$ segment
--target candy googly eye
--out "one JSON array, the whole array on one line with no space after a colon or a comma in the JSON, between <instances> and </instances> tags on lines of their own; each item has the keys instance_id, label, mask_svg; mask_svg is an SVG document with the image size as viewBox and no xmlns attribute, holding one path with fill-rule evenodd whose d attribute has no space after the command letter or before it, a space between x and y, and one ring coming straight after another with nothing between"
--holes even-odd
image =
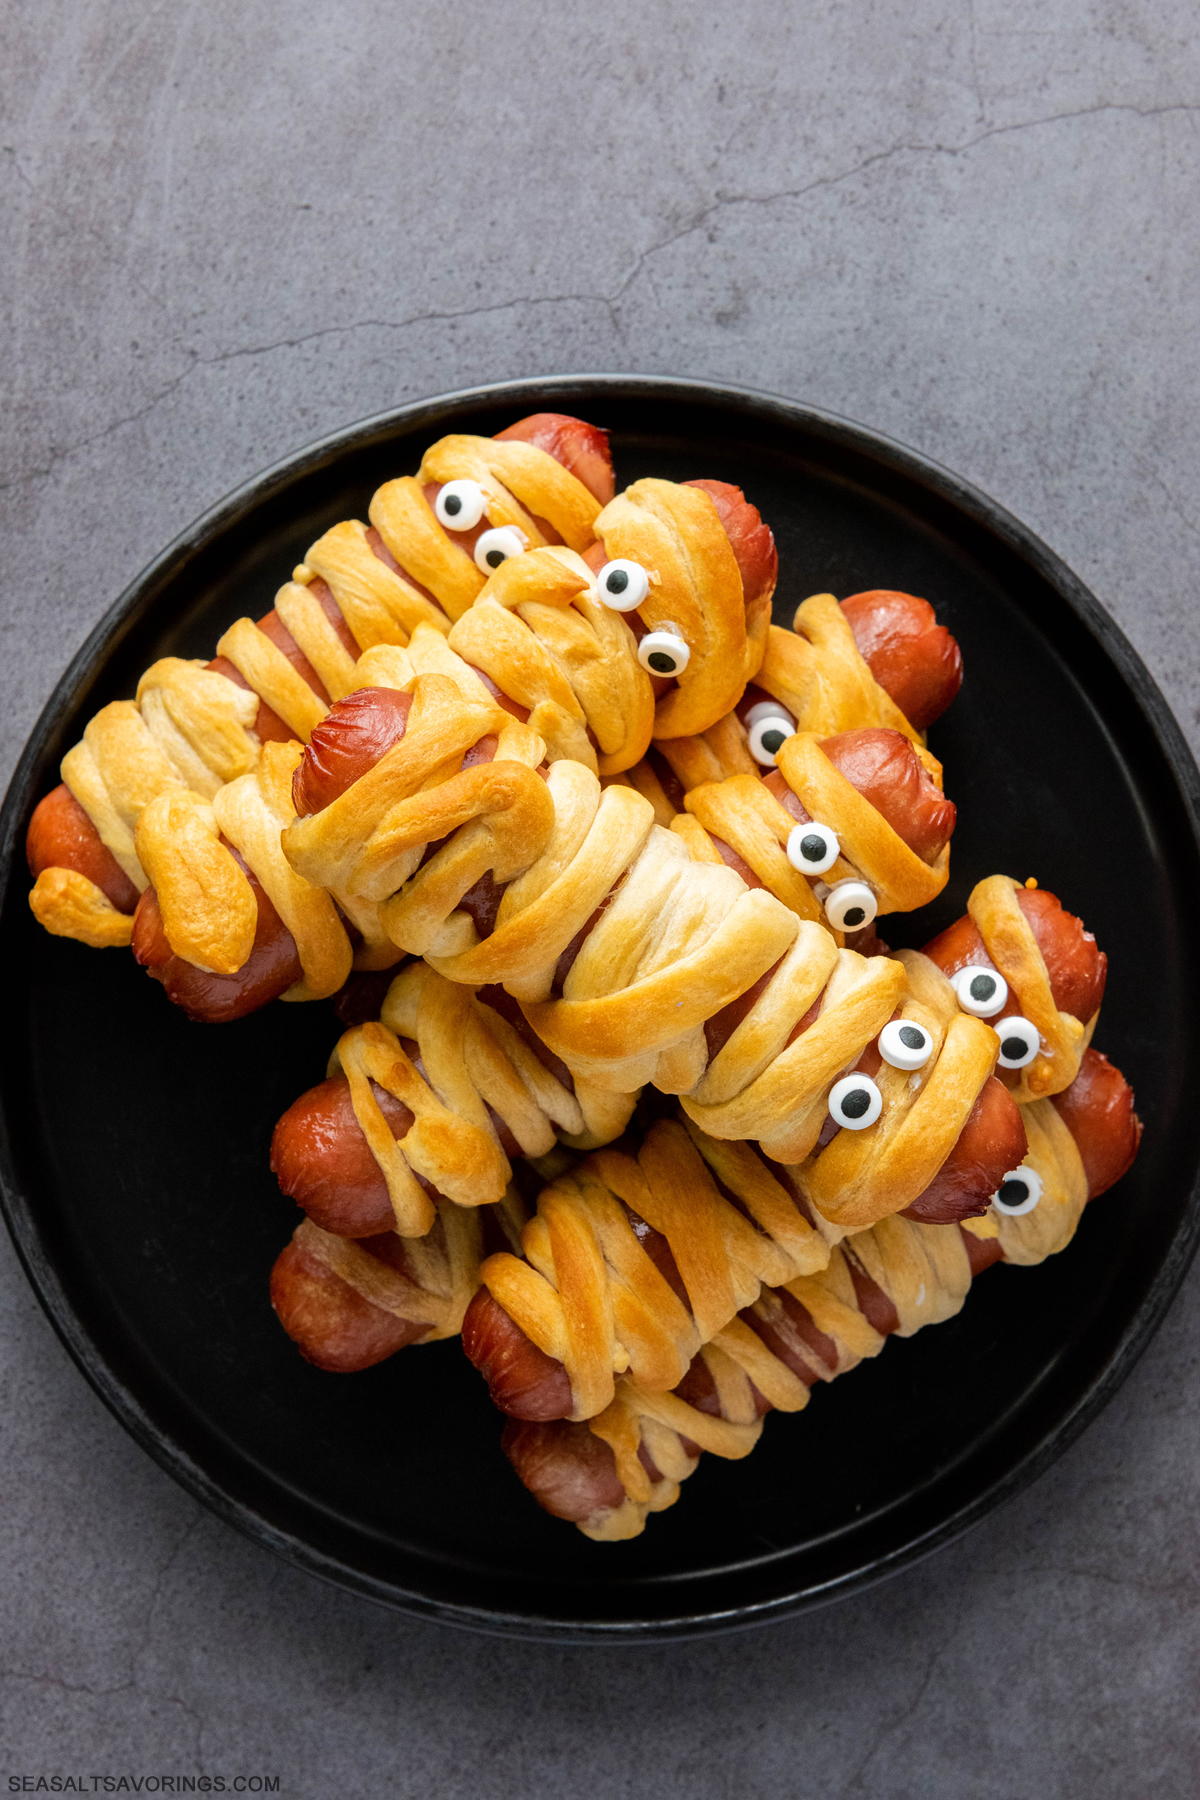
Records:
<instances>
[{"instance_id":1,"label":"candy googly eye","mask_svg":"<svg viewBox=\"0 0 1200 1800\"><path fill-rule=\"evenodd\" d=\"M461 532L474 529L485 515L487 502L483 488L475 480L464 478L451 481L442 486L434 502L434 512L440 523L448 529Z\"/></svg>"},{"instance_id":2,"label":"candy googly eye","mask_svg":"<svg viewBox=\"0 0 1200 1800\"><path fill-rule=\"evenodd\" d=\"M777 701L757 702L747 713L744 721L748 735L749 748L756 761L764 767L775 767L777 753L785 740L795 732L795 724L790 714Z\"/></svg>"},{"instance_id":3,"label":"candy googly eye","mask_svg":"<svg viewBox=\"0 0 1200 1800\"><path fill-rule=\"evenodd\" d=\"M1031 1212L1038 1206L1043 1193L1042 1179L1035 1170L1027 1165L1022 1166L1006 1174L997 1190L992 1196L992 1205L999 1212L1008 1216L1020 1217Z\"/></svg>"},{"instance_id":4,"label":"candy googly eye","mask_svg":"<svg viewBox=\"0 0 1200 1800\"><path fill-rule=\"evenodd\" d=\"M484 574L490 574L509 558L520 555L527 547L528 539L521 529L511 526L490 529L481 534L475 545L474 558L476 564Z\"/></svg>"},{"instance_id":5,"label":"candy googly eye","mask_svg":"<svg viewBox=\"0 0 1200 1800\"><path fill-rule=\"evenodd\" d=\"M882 1096L875 1083L864 1075L852 1074L839 1079L830 1090L828 1105L830 1115L838 1125L851 1130L862 1130L875 1123L882 1112Z\"/></svg>"},{"instance_id":6,"label":"candy googly eye","mask_svg":"<svg viewBox=\"0 0 1200 1800\"><path fill-rule=\"evenodd\" d=\"M840 845L836 834L826 826L813 821L793 827L789 835L786 846L787 859L800 873L815 876L822 874L832 867L840 855ZM871 918L875 915L875 897L871 894ZM839 884L860 886L869 896L870 892L863 884Z\"/></svg>"},{"instance_id":7,"label":"candy googly eye","mask_svg":"<svg viewBox=\"0 0 1200 1800\"><path fill-rule=\"evenodd\" d=\"M1009 1017L997 1022L996 1029L1001 1041L999 1062L1002 1067L1013 1069L1023 1069L1035 1059L1040 1047L1040 1034L1032 1022L1022 1017Z\"/></svg>"},{"instance_id":8,"label":"candy googly eye","mask_svg":"<svg viewBox=\"0 0 1200 1800\"><path fill-rule=\"evenodd\" d=\"M897 1019L885 1025L879 1035L879 1050L884 1062L897 1069L911 1071L923 1067L933 1053L933 1041L929 1032L911 1020Z\"/></svg>"},{"instance_id":9,"label":"candy googly eye","mask_svg":"<svg viewBox=\"0 0 1200 1800\"><path fill-rule=\"evenodd\" d=\"M982 1019L989 1019L1001 1012L1008 1001L1008 983L998 971L982 965L969 965L950 978L961 1008L968 1013Z\"/></svg>"},{"instance_id":10,"label":"candy googly eye","mask_svg":"<svg viewBox=\"0 0 1200 1800\"><path fill-rule=\"evenodd\" d=\"M836 883L824 900L826 919L835 930L853 932L870 924L877 915L877 900L871 889L861 881L848 880Z\"/></svg>"},{"instance_id":11,"label":"candy googly eye","mask_svg":"<svg viewBox=\"0 0 1200 1800\"><path fill-rule=\"evenodd\" d=\"M605 563L596 577L597 596L603 605L619 612L633 611L645 601L649 593L650 583L648 572L639 564L627 559L616 559Z\"/></svg>"},{"instance_id":12,"label":"candy googly eye","mask_svg":"<svg viewBox=\"0 0 1200 1800\"><path fill-rule=\"evenodd\" d=\"M662 677L678 676L688 667L691 652L678 627L669 621L643 636L638 646L638 661L650 674Z\"/></svg>"}]
</instances>

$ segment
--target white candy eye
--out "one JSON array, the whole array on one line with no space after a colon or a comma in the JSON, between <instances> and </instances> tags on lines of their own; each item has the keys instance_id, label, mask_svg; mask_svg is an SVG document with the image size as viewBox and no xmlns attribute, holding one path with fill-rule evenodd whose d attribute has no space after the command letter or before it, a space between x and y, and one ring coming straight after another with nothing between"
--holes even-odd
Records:
<instances>
[{"instance_id":1,"label":"white candy eye","mask_svg":"<svg viewBox=\"0 0 1200 1800\"><path fill-rule=\"evenodd\" d=\"M923 1067L932 1054L933 1042L931 1035L922 1027L910 1020L899 1019L891 1021L883 1027L879 1037L879 1049L884 1062L897 1069L909 1071Z\"/></svg>"},{"instance_id":2,"label":"white candy eye","mask_svg":"<svg viewBox=\"0 0 1200 1800\"><path fill-rule=\"evenodd\" d=\"M796 825L790 832L786 846L786 854L793 867L803 874L816 876L828 871L840 856L840 845L835 833L827 826L814 822ZM874 897L871 896L871 918L875 909ZM840 884L862 886L864 884Z\"/></svg>"},{"instance_id":3,"label":"white candy eye","mask_svg":"<svg viewBox=\"0 0 1200 1800\"><path fill-rule=\"evenodd\" d=\"M442 486L434 502L435 515L446 528L456 531L467 531L475 528L486 513L486 496L480 484L471 479L464 478L451 481Z\"/></svg>"},{"instance_id":4,"label":"white candy eye","mask_svg":"<svg viewBox=\"0 0 1200 1800\"><path fill-rule=\"evenodd\" d=\"M1023 1068L1033 1061L1040 1049L1040 1034L1032 1022L1022 1017L1009 1017L997 1022L996 1029L1001 1041L999 1062L1002 1067L1013 1069Z\"/></svg>"},{"instance_id":5,"label":"white candy eye","mask_svg":"<svg viewBox=\"0 0 1200 1800\"><path fill-rule=\"evenodd\" d=\"M633 611L644 602L649 592L650 583L647 571L638 563L625 559L616 559L605 564L598 573L596 580L598 599L606 606L619 612Z\"/></svg>"},{"instance_id":6,"label":"white candy eye","mask_svg":"<svg viewBox=\"0 0 1200 1800\"><path fill-rule=\"evenodd\" d=\"M831 1089L828 1103L830 1115L838 1125L851 1130L861 1130L875 1123L882 1110L882 1097L876 1083L861 1074L852 1074L839 1079Z\"/></svg>"},{"instance_id":7,"label":"white candy eye","mask_svg":"<svg viewBox=\"0 0 1200 1800\"><path fill-rule=\"evenodd\" d=\"M778 702L758 702L748 713L745 720L751 754L761 766L775 767L777 753L785 740L795 732L794 720Z\"/></svg>"},{"instance_id":8,"label":"white candy eye","mask_svg":"<svg viewBox=\"0 0 1200 1800\"><path fill-rule=\"evenodd\" d=\"M1032 1212L1039 1203L1043 1192L1042 1179L1035 1170L1027 1165L1023 1165L1005 1175L999 1187L992 1197L992 1204L998 1212L1011 1216L1021 1216Z\"/></svg>"},{"instance_id":9,"label":"white candy eye","mask_svg":"<svg viewBox=\"0 0 1200 1800\"><path fill-rule=\"evenodd\" d=\"M678 676L686 669L690 660L690 649L676 625L665 621L661 626L645 635L638 645L638 661L650 674L662 677Z\"/></svg>"},{"instance_id":10,"label":"white candy eye","mask_svg":"<svg viewBox=\"0 0 1200 1800\"><path fill-rule=\"evenodd\" d=\"M528 538L519 528L508 526L490 529L482 534L476 542L474 550L474 560L483 573L490 574L509 558L520 555L527 548Z\"/></svg>"},{"instance_id":11,"label":"white candy eye","mask_svg":"<svg viewBox=\"0 0 1200 1800\"><path fill-rule=\"evenodd\" d=\"M871 889L861 881L847 880L838 883L831 889L824 902L826 918L835 930L854 932L870 924L877 916L877 900Z\"/></svg>"},{"instance_id":12,"label":"white candy eye","mask_svg":"<svg viewBox=\"0 0 1200 1800\"><path fill-rule=\"evenodd\" d=\"M980 965L969 965L950 978L960 1005L969 1014L984 1019L992 1018L1001 1011L1008 1001L1008 986L1004 977L996 970Z\"/></svg>"}]
</instances>

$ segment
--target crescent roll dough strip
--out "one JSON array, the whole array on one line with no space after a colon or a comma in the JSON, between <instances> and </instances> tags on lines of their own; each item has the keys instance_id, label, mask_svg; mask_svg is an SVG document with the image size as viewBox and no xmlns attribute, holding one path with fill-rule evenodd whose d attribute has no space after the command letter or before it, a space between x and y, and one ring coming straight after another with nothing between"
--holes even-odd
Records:
<instances>
[{"instance_id":1,"label":"crescent roll dough strip","mask_svg":"<svg viewBox=\"0 0 1200 1800\"><path fill-rule=\"evenodd\" d=\"M428 1198L412 1178L418 1174L461 1205L471 1207L498 1201L512 1173L492 1120L492 1112L506 1125L526 1158L543 1158L556 1149L557 1140L584 1151L621 1133L637 1097L599 1098L565 1087L496 1010L462 987L445 981L423 963L412 963L391 982L379 1022L355 1027L343 1035L331 1060L330 1073L343 1072L349 1080L354 1111L368 1145L387 1182L399 1228L405 1236L420 1236L432 1220ZM408 1107L417 1121L403 1139L395 1139L373 1094L372 1081ZM417 1044L417 1062L405 1052L401 1039Z\"/></svg>"},{"instance_id":2,"label":"crescent roll dough strip","mask_svg":"<svg viewBox=\"0 0 1200 1800\"><path fill-rule=\"evenodd\" d=\"M250 866L295 941L305 979L285 992L284 1000L321 999L339 990L351 972L353 957L350 941L332 897L297 876L282 854L280 834L296 817L292 799L292 779L302 755L301 745L267 743L255 771L226 785L213 801L213 811L222 831Z\"/></svg>"},{"instance_id":3,"label":"crescent roll dough strip","mask_svg":"<svg viewBox=\"0 0 1200 1800\"><path fill-rule=\"evenodd\" d=\"M797 822L767 787L748 749L745 730L734 713L707 734L658 745L685 788L686 815L676 814L646 763L630 775L631 782L644 792L651 779L667 809L667 822L699 857L706 841L710 857L720 856L712 838L726 842L755 873L765 888L804 919L822 916L816 889L789 863L785 846ZM948 877L949 845L931 867L914 854L873 805L854 789L822 752L816 735L799 733L784 741L775 762L811 816L834 828L842 853L821 876L822 891L847 878L866 881L876 893L879 913L914 909L941 891ZM941 768L920 744L913 747L940 786Z\"/></svg>"},{"instance_id":4,"label":"crescent roll dough strip","mask_svg":"<svg viewBox=\"0 0 1200 1800\"><path fill-rule=\"evenodd\" d=\"M708 833L725 841L740 855L771 893L803 919L820 920L823 911L813 887L790 863L784 849L796 822L756 774L737 774L725 780L696 787L685 796L687 811ZM824 876L829 884L857 873L842 856Z\"/></svg>"},{"instance_id":5,"label":"crescent roll dough strip","mask_svg":"<svg viewBox=\"0 0 1200 1800\"><path fill-rule=\"evenodd\" d=\"M851 1068L906 996L906 972L899 959L868 957L837 947L820 926L804 921L793 946L779 970L682 1103L687 1115L714 1138L759 1138L769 1157L797 1164L813 1149L826 1118L828 1093L835 1080ZM797 1024L820 999L819 1015L790 1042Z\"/></svg>"},{"instance_id":6,"label":"crescent roll dough strip","mask_svg":"<svg viewBox=\"0 0 1200 1800\"><path fill-rule=\"evenodd\" d=\"M88 878L75 871L62 868L48 868L42 872L30 895L30 906L39 923L50 933L80 941L94 948L127 947L132 941L133 917L118 910L99 887Z\"/></svg>"},{"instance_id":7,"label":"crescent roll dough strip","mask_svg":"<svg viewBox=\"0 0 1200 1800\"><path fill-rule=\"evenodd\" d=\"M942 787L942 766L926 747L924 735L916 730L874 676L858 648L848 620L832 594L810 596L797 610L792 632L771 625L762 666L754 678L756 685L781 703L793 717L796 731L813 733L822 738L861 728L882 727L894 729L906 737L935 785ZM655 744L687 791L739 775L752 775L761 781L764 772L750 752L746 727L732 710L705 731Z\"/></svg>"},{"instance_id":8,"label":"crescent roll dough strip","mask_svg":"<svg viewBox=\"0 0 1200 1800\"><path fill-rule=\"evenodd\" d=\"M1020 1103L1051 1096L1065 1090L1078 1074L1083 1053L1090 1043L1098 1018L1098 1012L1084 1025L1071 1015L1058 1010L1054 1000L1048 972L1033 932L1015 898L1021 884L999 874L979 882L968 899L968 911L982 937L990 961L1003 974L1027 1018L1036 1026L1042 1039L1039 1053L1022 1072L1012 1095Z\"/></svg>"},{"instance_id":9,"label":"crescent roll dough strip","mask_svg":"<svg viewBox=\"0 0 1200 1800\"><path fill-rule=\"evenodd\" d=\"M328 1233L306 1218L295 1231L293 1241L347 1284L359 1297L402 1319L427 1322L431 1329L422 1341L431 1342L460 1335L464 1313L478 1287L478 1273L482 1244L479 1213L466 1211L443 1201L437 1207L438 1229L417 1242L423 1251L419 1283L365 1251L357 1242ZM405 1247L410 1256L417 1246L409 1242Z\"/></svg>"},{"instance_id":10,"label":"crescent roll dough strip","mask_svg":"<svg viewBox=\"0 0 1200 1800\"><path fill-rule=\"evenodd\" d=\"M505 560L488 580L474 606L453 626L449 643L467 662L487 673L503 693L530 710L529 726L546 740L548 760L570 757L606 776L629 768L646 753L654 721L654 698L649 676L638 663L636 638L621 615L597 601L593 573L573 550L549 547Z\"/></svg>"},{"instance_id":11,"label":"crescent roll dough strip","mask_svg":"<svg viewBox=\"0 0 1200 1800\"><path fill-rule=\"evenodd\" d=\"M574 1070L615 1091L652 1080L666 1091L686 1091L699 1079L708 1060L703 1024L748 988L782 956L795 939L798 921L770 895L749 889L726 867L693 862L678 837L651 824L649 806L630 790L606 789L603 804L638 803L650 832L619 889L586 940L567 977L561 1000L523 1001L524 1014L540 1037Z\"/></svg>"},{"instance_id":12,"label":"crescent roll dough strip","mask_svg":"<svg viewBox=\"0 0 1200 1800\"><path fill-rule=\"evenodd\" d=\"M221 788L210 806L183 789L168 790L143 809L136 831L136 849L156 890L163 927L174 951L196 966L221 974L235 973L248 960L255 938L259 910L251 886L222 836L244 857L294 938L305 979L288 990L285 999L323 998L340 988L350 973L353 957L349 939L331 897L300 878L287 863L280 848L280 831L295 818L290 783L302 751L298 744L267 743L254 770Z\"/></svg>"},{"instance_id":13,"label":"crescent roll dough strip","mask_svg":"<svg viewBox=\"0 0 1200 1800\"><path fill-rule=\"evenodd\" d=\"M719 1146L674 1121L662 1121L650 1128L636 1158L615 1150L602 1150L543 1190L522 1241L527 1262L505 1252L489 1258L482 1268L484 1286L534 1343L564 1364L571 1384L574 1419L593 1417L612 1402L615 1376L627 1368L644 1388L666 1390L677 1384L697 1350L756 1296L761 1287L825 1265L830 1247L797 1207L795 1199L749 1146ZM638 1240L625 1207L666 1238L688 1298L686 1307Z\"/></svg>"},{"instance_id":14,"label":"crescent roll dough strip","mask_svg":"<svg viewBox=\"0 0 1200 1800\"><path fill-rule=\"evenodd\" d=\"M363 899L385 901L406 883L399 907L391 900L387 928L411 924L416 941L400 946L423 951L472 884L489 868L504 881L533 861L553 826L553 803L536 770L544 749L539 738L494 704L481 686L469 699L446 677L430 673L411 680L413 700L404 736L376 766L320 812L293 822L283 834L283 848L292 867L315 885L345 890ZM495 761L461 770L463 754L491 732L499 737ZM424 847L451 834L451 841L421 868Z\"/></svg>"},{"instance_id":15,"label":"crescent roll dough strip","mask_svg":"<svg viewBox=\"0 0 1200 1800\"><path fill-rule=\"evenodd\" d=\"M417 480L442 483L467 476L477 481L488 497L487 514L492 526L513 525L524 531L533 547L543 545L546 540L534 522L534 514L551 522L569 548L583 552L596 539L600 506L583 483L547 453L523 441L452 435L440 440L425 454Z\"/></svg>"}]
</instances>

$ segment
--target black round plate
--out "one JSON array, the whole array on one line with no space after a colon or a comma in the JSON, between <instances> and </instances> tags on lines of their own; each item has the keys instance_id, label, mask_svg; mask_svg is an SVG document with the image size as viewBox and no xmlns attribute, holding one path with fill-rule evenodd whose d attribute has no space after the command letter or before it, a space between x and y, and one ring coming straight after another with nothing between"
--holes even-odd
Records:
<instances>
[{"instance_id":1,"label":"black round plate","mask_svg":"<svg viewBox=\"0 0 1200 1800\"><path fill-rule=\"evenodd\" d=\"M651 1639L774 1618L860 1587L945 1543L1049 1464L1117 1388L1161 1318L1196 1246L1198 968L1189 927L1200 913L1196 769L1164 702L1125 639L1064 565L1001 509L930 462L858 427L782 400L694 383L591 376L493 387L403 409L335 436L249 484L186 533L118 602L61 680L22 758L0 819L6 881L0 936L10 1007L0 1075L0 1167L7 1220L30 1278L63 1340L104 1400L151 1455L222 1517L304 1567L405 1610L482 1629L565 1639ZM1147 1133L1133 1174L1090 1210L1070 1251L1034 1270L1001 1268L981 1278L960 1315L817 1392L803 1416L772 1418L748 1463L705 1458L675 1507L630 1545L597 1545L537 1511L499 1453L500 1421L456 1343L413 1349L358 1377L329 1377L302 1362L267 1305L268 1270L296 1221L266 1167L271 1124L297 1094L320 1078L338 1026L328 1005L276 1006L231 1027L190 1025L123 953L99 954L40 932L29 913L21 844L32 805L57 779L57 763L99 704L133 692L140 671L164 653L207 657L230 620L260 613L314 538L339 518L361 516L378 482L416 467L424 445L449 430L489 433L541 407L579 413L611 429L619 477L713 475L742 485L774 527L780 547L779 622L811 591L894 587L926 595L963 644L967 680L933 740L960 811L950 888L926 915L891 923L896 939L917 945L960 913L972 884L986 873L1033 874L1087 920L1113 959L1098 1041L1134 1082Z\"/></svg>"}]
</instances>

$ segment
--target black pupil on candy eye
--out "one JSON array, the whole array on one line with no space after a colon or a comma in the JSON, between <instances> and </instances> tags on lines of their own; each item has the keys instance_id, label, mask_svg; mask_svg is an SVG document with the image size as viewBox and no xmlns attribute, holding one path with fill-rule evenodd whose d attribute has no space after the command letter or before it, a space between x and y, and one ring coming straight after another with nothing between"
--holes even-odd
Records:
<instances>
[{"instance_id":1,"label":"black pupil on candy eye","mask_svg":"<svg viewBox=\"0 0 1200 1800\"><path fill-rule=\"evenodd\" d=\"M608 591L613 594L621 594L626 590L629 584L629 577L627 572L623 570L615 570L609 574L606 580L606 586Z\"/></svg>"},{"instance_id":2,"label":"black pupil on candy eye","mask_svg":"<svg viewBox=\"0 0 1200 1800\"><path fill-rule=\"evenodd\" d=\"M506 553L498 549L493 549L485 553L485 560L491 568L497 568L505 560L507 560Z\"/></svg>"},{"instance_id":3,"label":"black pupil on candy eye","mask_svg":"<svg viewBox=\"0 0 1200 1800\"><path fill-rule=\"evenodd\" d=\"M1002 1040L1001 1050L1004 1056L1014 1060L1020 1058L1026 1053L1027 1046L1023 1038L1014 1036Z\"/></svg>"},{"instance_id":4,"label":"black pupil on candy eye","mask_svg":"<svg viewBox=\"0 0 1200 1800\"><path fill-rule=\"evenodd\" d=\"M675 659L665 652L658 651L650 653L648 660L652 669L661 674L668 675L675 673Z\"/></svg>"},{"instance_id":5,"label":"black pupil on candy eye","mask_svg":"<svg viewBox=\"0 0 1200 1800\"><path fill-rule=\"evenodd\" d=\"M771 754L775 754L781 746L785 738L785 733L780 728L769 728L761 734L761 742L764 749ZM812 859L818 858L821 852L816 851ZM805 839L805 844L819 840Z\"/></svg>"},{"instance_id":6,"label":"black pupil on candy eye","mask_svg":"<svg viewBox=\"0 0 1200 1800\"><path fill-rule=\"evenodd\" d=\"M996 990L996 984L994 978L989 975L983 974L973 978L970 984L970 993L972 998L979 1002L986 1002L994 997Z\"/></svg>"},{"instance_id":7,"label":"black pupil on candy eye","mask_svg":"<svg viewBox=\"0 0 1200 1800\"><path fill-rule=\"evenodd\" d=\"M458 495L449 495L444 502L444 510L452 516L456 516L462 509L463 501Z\"/></svg>"},{"instance_id":8,"label":"black pupil on candy eye","mask_svg":"<svg viewBox=\"0 0 1200 1800\"><path fill-rule=\"evenodd\" d=\"M802 856L807 860L816 862L821 860L826 852L826 845L824 839L816 835L811 834L802 838L800 847ZM773 752L778 748L778 744L773 745L768 743L767 747Z\"/></svg>"},{"instance_id":9,"label":"black pupil on candy eye","mask_svg":"<svg viewBox=\"0 0 1200 1800\"><path fill-rule=\"evenodd\" d=\"M1014 1207L1022 1204L1029 1198L1029 1190L1027 1185L1024 1181L1014 1179L1003 1182L999 1188L997 1198L1005 1205Z\"/></svg>"},{"instance_id":10,"label":"black pupil on candy eye","mask_svg":"<svg viewBox=\"0 0 1200 1800\"><path fill-rule=\"evenodd\" d=\"M908 1049L916 1051L924 1047L924 1036L922 1032L913 1026L902 1026L899 1034L901 1043L905 1045Z\"/></svg>"},{"instance_id":11,"label":"black pupil on candy eye","mask_svg":"<svg viewBox=\"0 0 1200 1800\"><path fill-rule=\"evenodd\" d=\"M866 1113L870 1105L870 1094L866 1089L853 1090L842 1099L841 1110L844 1115L852 1119L858 1119Z\"/></svg>"},{"instance_id":12,"label":"black pupil on candy eye","mask_svg":"<svg viewBox=\"0 0 1200 1800\"><path fill-rule=\"evenodd\" d=\"M865 910L861 907L851 907L846 912L843 919L843 927L855 928L861 925L865 918Z\"/></svg>"}]
</instances>

